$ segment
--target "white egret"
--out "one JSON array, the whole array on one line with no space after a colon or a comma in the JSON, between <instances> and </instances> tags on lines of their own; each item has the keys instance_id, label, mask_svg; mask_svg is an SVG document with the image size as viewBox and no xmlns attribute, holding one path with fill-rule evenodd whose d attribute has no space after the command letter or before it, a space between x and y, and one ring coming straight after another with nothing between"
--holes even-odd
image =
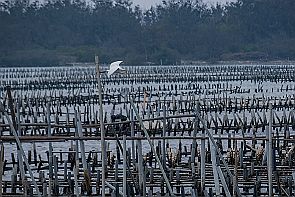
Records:
<instances>
[{"instance_id":1,"label":"white egret","mask_svg":"<svg viewBox=\"0 0 295 197\"><path fill-rule=\"evenodd\" d=\"M108 72L107 75L109 76L115 73L124 73L127 71L120 66L120 64L124 61L116 61L110 64L110 69L106 72Z\"/></svg>"}]
</instances>

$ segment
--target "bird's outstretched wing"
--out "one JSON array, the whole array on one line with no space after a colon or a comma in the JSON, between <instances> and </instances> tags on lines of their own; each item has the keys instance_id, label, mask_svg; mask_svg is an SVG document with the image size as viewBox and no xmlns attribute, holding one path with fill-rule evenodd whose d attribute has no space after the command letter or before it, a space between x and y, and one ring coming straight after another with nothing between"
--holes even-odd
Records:
<instances>
[{"instance_id":1,"label":"bird's outstretched wing","mask_svg":"<svg viewBox=\"0 0 295 197\"><path fill-rule=\"evenodd\" d=\"M110 64L110 70L109 68L107 75L108 73L108 76L112 75L114 73L118 70L126 70L121 67L120 68L120 64L124 61L117 61Z\"/></svg>"}]
</instances>

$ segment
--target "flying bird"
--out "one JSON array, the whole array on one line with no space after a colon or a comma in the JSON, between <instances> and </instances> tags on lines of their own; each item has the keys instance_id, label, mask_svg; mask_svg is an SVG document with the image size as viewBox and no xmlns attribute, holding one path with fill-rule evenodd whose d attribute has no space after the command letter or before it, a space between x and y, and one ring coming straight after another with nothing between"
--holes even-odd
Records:
<instances>
[{"instance_id":1,"label":"flying bird","mask_svg":"<svg viewBox=\"0 0 295 197\"><path fill-rule=\"evenodd\" d=\"M127 71L120 66L120 64L124 61L117 61L110 64L110 69L108 71L107 75L109 76L115 73L123 73Z\"/></svg>"}]
</instances>

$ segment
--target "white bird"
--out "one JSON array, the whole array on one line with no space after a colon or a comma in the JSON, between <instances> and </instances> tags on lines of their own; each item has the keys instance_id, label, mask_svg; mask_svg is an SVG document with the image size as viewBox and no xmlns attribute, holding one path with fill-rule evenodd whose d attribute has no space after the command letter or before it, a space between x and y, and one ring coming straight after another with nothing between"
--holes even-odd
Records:
<instances>
[{"instance_id":1,"label":"white bird","mask_svg":"<svg viewBox=\"0 0 295 197\"><path fill-rule=\"evenodd\" d=\"M126 71L126 70L121 67L120 64L124 61L117 61L110 64L110 69L108 71L107 75L109 76L115 73L115 72L118 73L122 73Z\"/></svg>"}]
</instances>

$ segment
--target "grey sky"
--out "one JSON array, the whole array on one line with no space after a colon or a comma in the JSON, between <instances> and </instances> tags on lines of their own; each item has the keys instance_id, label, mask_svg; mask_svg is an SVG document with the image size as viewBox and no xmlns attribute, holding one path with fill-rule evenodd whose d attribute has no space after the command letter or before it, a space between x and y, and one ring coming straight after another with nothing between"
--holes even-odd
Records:
<instances>
[{"instance_id":1,"label":"grey sky","mask_svg":"<svg viewBox=\"0 0 295 197\"><path fill-rule=\"evenodd\" d=\"M163 1L161 0L131 0L133 1L135 5L139 5L143 8L149 8L150 6L159 4ZM232 1L234 0L203 0L204 3L214 4L218 2L219 2L223 3Z\"/></svg>"}]
</instances>

